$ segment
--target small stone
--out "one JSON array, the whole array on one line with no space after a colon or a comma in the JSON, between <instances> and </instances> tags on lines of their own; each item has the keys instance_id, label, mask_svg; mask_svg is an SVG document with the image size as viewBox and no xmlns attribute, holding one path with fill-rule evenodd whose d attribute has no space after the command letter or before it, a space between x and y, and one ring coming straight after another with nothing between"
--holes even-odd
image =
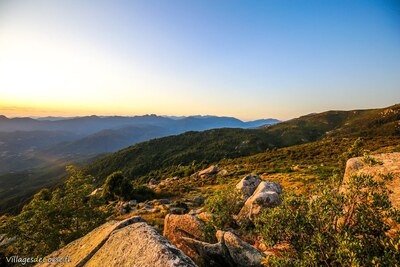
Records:
<instances>
[{"instance_id":1,"label":"small stone","mask_svg":"<svg viewBox=\"0 0 400 267\"><path fill-rule=\"evenodd\" d=\"M175 207L171 207L170 209L170 213L173 214L184 214L186 210L183 208Z\"/></svg>"},{"instance_id":2,"label":"small stone","mask_svg":"<svg viewBox=\"0 0 400 267\"><path fill-rule=\"evenodd\" d=\"M170 200L166 199L158 199L158 202L162 204L170 204Z\"/></svg>"},{"instance_id":3,"label":"small stone","mask_svg":"<svg viewBox=\"0 0 400 267\"><path fill-rule=\"evenodd\" d=\"M224 176L228 174L228 171L224 169L220 171L219 171L217 175L220 176Z\"/></svg>"},{"instance_id":4,"label":"small stone","mask_svg":"<svg viewBox=\"0 0 400 267\"><path fill-rule=\"evenodd\" d=\"M156 208L154 208L147 211L150 213L156 213L160 212L160 209Z\"/></svg>"},{"instance_id":5,"label":"small stone","mask_svg":"<svg viewBox=\"0 0 400 267\"><path fill-rule=\"evenodd\" d=\"M206 199L206 197L202 196L196 196L193 200L193 202L197 204L197 205L201 205L204 204L204 203Z\"/></svg>"},{"instance_id":6,"label":"small stone","mask_svg":"<svg viewBox=\"0 0 400 267\"><path fill-rule=\"evenodd\" d=\"M199 208L190 210L188 214L191 215L197 215L203 212L205 209L206 208L203 207Z\"/></svg>"},{"instance_id":7,"label":"small stone","mask_svg":"<svg viewBox=\"0 0 400 267\"><path fill-rule=\"evenodd\" d=\"M89 194L89 196L92 196L101 194L103 189L102 188L98 188L96 189Z\"/></svg>"},{"instance_id":8,"label":"small stone","mask_svg":"<svg viewBox=\"0 0 400 267\"><path fill-rule=\"evenodd\" d=\"M209 176L218 173L218 165L213 165L205 169L200 171L198 174L198 176L203 177Z\"/></svg>"},{"instance_id":9,"label":"small stone","mask_svg":"<svg viewBox=\"0 0 400 267\"><path fill-rule=\"evenodd\" d=\"M298 165L294 166L291 168L293 171L300 171L301 169L302 168Z\"/></svg>"},{"instance_id":10,"label":"small stone","mask_svg":"<svg viewBox=\"0 0 400 267\"><path fill-rule=\"evenodd\" d=\"M158 181L156 179L152 178L151 178L148 184L148 185L153 186L158 184Z\"/></svg>"}]
</instances>

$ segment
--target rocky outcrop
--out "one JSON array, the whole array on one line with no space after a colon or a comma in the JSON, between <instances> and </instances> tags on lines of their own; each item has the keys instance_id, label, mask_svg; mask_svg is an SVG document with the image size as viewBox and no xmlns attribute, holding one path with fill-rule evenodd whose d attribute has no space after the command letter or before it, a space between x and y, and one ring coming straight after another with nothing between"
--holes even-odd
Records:
<instances>
[{"instance_id":1,"label":"rocky outcrop","mask_svg":"<svg viewBox=\"0 0 400 267\"><path fill-rule=\"evenodd\" d=\"M281 204L281 200L279 196L282 192L282 188L279 183L275 182L265 181L259 184L257 188L252 195L252 196L247 199L244 205L239 213L236 220L240 223L246 221L253 221L259 215L261 211L267 208L272 208L277 206Z\"/></svg>"},{"instance_id":2,"label":"rocky outcrop","mask_svg":"<svg viewBox=\"0 0 400 267\"><path fill-rule=\"evenodd\" d=\"M380 174L387 174L391 173L394 177L393 181L388 182L387 186L393 193L389 197L392 203L392 205L398 209L400 209L400 155L399 151L394 153L386 153L382 154L372 155L369 157L376 160L377 164L372 164L365 162L363 157L352 158L347 161L345 173L343 181L345 185L351 175L358 174L364 174L373 176L378 178Z\"/></svg>"},{"instance_id":3,"label":"rocky outcrop","mask_svg":"<svg viewBox=\"0 0 400 267\"><path fill-rule=\"evenodd\" d=\"M154 199L156 200L147 201L138 203L136 200L132 200L124 202L120 201L116 202L114 208L117 214L122 214L133 213L137 215L152 214L161 212L165 214L167 213L178 214L183 214L188 211L188 207L185 202L175 201L172 204L171 201L167 199ZM196 205L200 205L197 202Z\"/></svg>"},{"instance_id":4,"label":"rocky outcrop","mask_svg":"<svg viewBox=\"0 0 400 267\"><path fill-rule=\"evenodd\" d=\"M135 216L123 221L110 221L95 229L84 237L74 241L63 248L54 252L46 257L48 259L63 259L63 261L56 263L44 263L37 266L135 266L139 267L154 266L196 266L193 261L180 250L171 244L152 227L147 224L142 218Z\"/></svg>"},{"instance_id":5,"label":"rocky outcrop","mask_svg":"<svg viewBox=\"0 0 400 267\"><path fill-rule=\"evenodd\" d=\"M171 242L193 259L199 266L216 266L220 267L231 266L261 266L261 260L266 255L241 239L231 232L217 231L216 237L219 243L211 244L204 241L202 229L206 225L200 220L194 216L186 214L187 215L167 215L164 224L164 236Z\"/></svg>"},{"instance_id":6,"label":"rocky outcrop","mask_svg":"<svg viewBox=\"0 0 400 267\"><path fill-rule=\"evenodd\" d=\"M164 224L164 230L163 234L169 241L175 245L194 260L199 262L198 255L199 254L190 247L185 244L187 243L183 241L183 237L191 238L198 240L203 240L203 234L202 230L204 227L204 223L200 220L194 216L188 214L182 215L175 215L169 214L165 217Z\"/></svg>"},{"instance_id":7,"label":"rocky outcrop","mask_svg":"<svg viewBox=\"0 0 400 267\"><path fill-rule=\"evenodd\" d=\"M198 255L196 258L200 261L196 261L199 266L220 267L254 267L262 266L261 261L266 255L242 240L234 234L230 232L218 231L216 235L218 243L212 244L189 238L183 237L183 241L186 243L186 246L191 247Z\"/></svg>"},{"instance_id":8,"label":"rocky outcrop","mask_svg":"<svg viewBox=\"0 0 400 267\"><path fill-rule=\"evenodd\" d=\"M246 199L250 197L254 192L258 186L262 181L262 180L258 175L254 174L248 174L250 175L246 175L236 186L236 189L241 191Z\"/></svg>"},{"instance_id":9,"label":"rocky outcrop","mask_svg":"<svg viewBox=\"0 0 400 267\"><path fill-rule=\"evenodd\" d=\"M147 184L147 188L148 187L152 189L156 192L159 192L163 190L167 187L176 183L179 179L179 177L171 177L167 178L165 180L157 181L153 179L153 181L151 181Z\"/></svg>"}]
</instances>

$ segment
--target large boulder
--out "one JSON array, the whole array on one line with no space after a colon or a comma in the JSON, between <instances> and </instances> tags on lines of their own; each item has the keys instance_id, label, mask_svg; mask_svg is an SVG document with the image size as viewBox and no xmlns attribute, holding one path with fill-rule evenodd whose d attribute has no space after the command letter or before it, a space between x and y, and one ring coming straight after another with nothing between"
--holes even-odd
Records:
<instances>
[{"instance_id":1,"label":"large boulder","mask_svg":"<svg viewBox=\"0 0 400 267\"><path fill-rule=\"evenodd\" d=\"M146 223L143 222L139 223L133 224L113 233L107 241L93 256L85 265L86 267L111 266L137 266L139 267L170 266L168 267L177 266L185 267L190 266L195 266L192 260L181 251L171 244L152 227Z\"/></svg>"},{"instance_id":2,"label":"large boulder","mask_svg":"<svg viewBox=\"0 0 400 267\"><path fill-rule=\"evenodd\" d=\"M343 182L344 186L343 186L342 190L345 190L346 184L348 180L351 175L360 174L370 175L379 178L379 174L387 174L391 173L394 177L393 181L388 182L387 187L393 192L389 197L392 203L392 205L398 209L400 209L400 152L396 152L394 153L388 153L372 155L370 157L376 160L379 164L370 164L367 162L365 162L363 157L358 157L349 159L346 164L346 168Z\"/></svg>"},{"instance_id":3,"label":"large boulder","mask_svg":"<svg viewBox=\"0 0 400 267\"><path fill-rule=\"evenodd\" d=\"M250 175L246 175L236 186L236 189L241 191L246 199L250 197L262 181L262 180L258 175L254 174L248 174Z\"/></svg>"},{"instance_id":4,"label":"large boulder","mask_svg":"<svg viewBox=\"0 0 400 267\"><path fill-rule=\"evenodd\" d=\"M100 226L81 238L76 240L57 251L47 256L46 259L60 259L60 262L45 262L37 266L134 266L142 267L151 266L196 266L193 261L180 250L171 244L154 229L138 216L135 216L123 221L110 221Z\"/></svg>"},{"instance_id":5,"label":"large boulder","mask_svg":"<svg viewBox=\"0 0 400 267\"><path fill-rule=\"evenodd\" d=\"M186 245L182 238L187 237L199 240L203 240L203 233L202 229L204 228L205 224L195 216L187 214L181 215L168 214L165 218L164 223L164 230L163 235L173 244L183 251L187 255L196 261L199 261L198 257L198 253L191 248Z\"/></svg>"},{"instance_id":6,"label":"large boulder","mask_svg":"<svg viewBox=\"0 0 400 267\"><path fill-rule=\"evenodd\" d=\"M230 232L218 231L216 235L218 243L212 244L193 239L191 238L183 237L183 241L186 242L186 245L198 253L197 261L196 262L199 266L216 267L255 267L262 266L261 262L266 255L242 240L234 234Z\"/></svg>"},{"instance_id":7,"label":"large boulder","mask_svg":"<svg viewBox=\"0 0 400 267\"><path fill-rule=\"evenodd\" d=\"M273 208L280 205L282 201L279 195L282 193L282 188L279 183L275 182L265 181L259 184L257 188L252 195L252 196L247 199L244 205L237 216L237 220L239 224L245 221L250 221L254 222L254 220L261 212L263 210L267 208Z\"/></svg>"}]
</instances>

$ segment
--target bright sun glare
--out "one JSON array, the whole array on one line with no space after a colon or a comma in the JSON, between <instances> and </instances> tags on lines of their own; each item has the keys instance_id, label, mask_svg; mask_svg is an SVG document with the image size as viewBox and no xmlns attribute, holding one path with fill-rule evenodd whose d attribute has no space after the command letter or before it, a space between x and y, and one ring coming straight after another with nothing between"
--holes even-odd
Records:
<instances>
[{"instance_id":1,"label":"bright sun glare","mask_svg":"<svg viewBox=\"0 0 400 267\"><path fill-rule=\"evenodd\" d=\"M109 65L110 61L95 57L92 49L82 49L83 46L68 46L58 43L54 40L49 40L49 36L41 36L30 34L17 34L13 32L9 32L5 42L0 43L0 71L1 75L0 84L2 101L6 101L11 105L30 105L34 103L39 106L44 105L50 107L55 103L61 106L57 108L64 109L63 105L74 106L105 93L104 88L110 85L119 86L125 81L119 73L121 70Z\"/></svg>"}]
</instances>

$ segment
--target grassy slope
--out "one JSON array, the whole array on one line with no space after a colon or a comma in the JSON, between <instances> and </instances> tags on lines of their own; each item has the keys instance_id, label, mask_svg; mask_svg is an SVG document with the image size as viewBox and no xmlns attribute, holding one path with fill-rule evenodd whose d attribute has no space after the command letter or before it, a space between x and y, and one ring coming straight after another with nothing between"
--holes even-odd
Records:
<instances>
[{"instance_id":1,"label":"grassy slope","mask_svg":"<svg viewBox=\"0 0 400 267\"><path fill-rule=\"evenodd\" d=\"M226 169L228 174L223 176L201 177L182 176L177 180L172 183L168 183L162 188L161 195L169 196L180 201L190 200L200 195L207 196L212 196L219 190L226 188L232 189L244 176L250 173L255 173L261 176L265 180L276 181L282 184L285 191L294 191L298 193L307 194L312 191L311 189L333 177L339 168L339 159L343 153L349 149L356 139L354 136L350 138L333 138L284 148L272 149L268 151L249 156L232 159L225 159L217 162L220 169ZM372 153L400 152L400 137L375 137L373 138L365 138L363 149L368 150ZM159 213L153 214L145 215L146 220L155 226L159 229L163 229L164 218L165 214ZM170 168L164 168L158 172L161 176L168 177L171 172ZM175 171L186 168L186 166L176 167ZM149 176L145 176L138 179L138 181L143 181Z\"/></svg>"},{"instance_id":2,"label":"grassy slope","mask_svg":"<svg viewBox=\"0 0 400 267\"><path fill-rule=\"evenodd\" d=\"M324 140L283 148L274 149L261 153L249 156L232 159L225 159L218 162L219 167L228 171L228 175L207 178L183 177L176 183L166 187L165 191L172 194L177 194L181 197L186 197L189 195L195 195L199 193L206 194L212 194L216 188L235 185L245 175L251 173L255 173L267 180L277 181L281 183L287 191L294 190L300 192L306 192L308 188L315 186L319 182L323 182L332 177L339 168L339 160L342 154L348 150L357 138L332 138ZM400 137L375 137L373 138L365 138L363 149L368 150L372 153L400 152Z\"/></svg>"}]
</instances>

